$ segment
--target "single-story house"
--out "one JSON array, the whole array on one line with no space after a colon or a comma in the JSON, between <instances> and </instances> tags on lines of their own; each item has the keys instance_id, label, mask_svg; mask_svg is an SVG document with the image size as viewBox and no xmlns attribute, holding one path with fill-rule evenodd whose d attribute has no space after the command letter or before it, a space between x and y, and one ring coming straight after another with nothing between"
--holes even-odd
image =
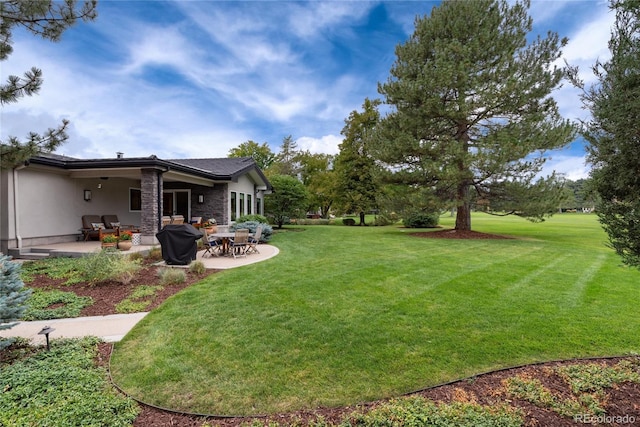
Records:
<instances>
[{"instance_id":1,"label":"single-story house","mask_svg":"<svg viewBox=\"0 0 640 427\"><path fill-rule=\"evenodd\" d=\"M128 158L117 152L117 158L101 159L79 159L53 154L44 154L31 158L22 165L10 170L0 169L0 252L7 253L9 249L73 241L81 237L82 215L117 215L120 223L136 225L141 232L141 244L157 244L155 234L162 228L162 216L181 215L188 221L192 217L214 218L221 225L232 224L237 217L246 214L264 214L264 195L271 191L270 183L252 158L160 159L156 156Z\"/></svg>"}]
</instances>

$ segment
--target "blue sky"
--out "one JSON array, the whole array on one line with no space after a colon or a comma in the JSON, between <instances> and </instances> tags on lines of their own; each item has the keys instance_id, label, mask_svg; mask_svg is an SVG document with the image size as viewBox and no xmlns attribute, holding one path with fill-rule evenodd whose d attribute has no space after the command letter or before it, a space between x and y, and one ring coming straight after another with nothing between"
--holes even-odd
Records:
<instances>
[{"instance_id":1,"label":"blue sky","mask_svg":"<svg viewBox=\"0 0 640 427\"><path fill-rule=\"evenodd\" d=\"M2 107L0 137L12 135L22 139L31 131L42 132L66 118L71 121L70 138L56 153L82 158L112 158L120 151L127 157L156 155L161 158L227 157L229 150L248 140L268 143L276 153L284 137L291 135L301 149L332 154L337 153L345 118L354 110L359 110L365 97L378 98L377 83L386 81L395 58L394 48L412 34L416 15L428 15L437 1L178 1L102 1L98 5L98 20L80 24L67 31L59 44L41 40L19 29L14 32L14 53L3 63L0 72L3 82L9 74L21 74L33 66L43 69L44 84L39 94ZM607 44L613 19L604 0L533 0L530 12L534 20L534 34L555 31L570 40L563 57L579 67L586 82L594 81L589 68L598 59L608 59ZM582 143L554 152L544 171L558 170L572 180L587 176ZM554 95L565 118L585 118L576 90L567 84Z\"/></svg>"}]
</instances>

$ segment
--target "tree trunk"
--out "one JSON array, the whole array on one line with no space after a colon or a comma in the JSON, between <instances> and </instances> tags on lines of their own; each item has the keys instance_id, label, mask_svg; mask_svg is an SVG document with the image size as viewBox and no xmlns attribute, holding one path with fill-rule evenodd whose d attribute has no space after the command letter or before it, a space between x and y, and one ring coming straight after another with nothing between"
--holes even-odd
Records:
<instances>
[{"instance_id":1,"label":"tree trunk","mask_svg":"<svg viewBox=\"0 0 640 427\"><path fill-rule=\"evenodd\" d=\"M469 199L469 185L465 183L459 185L458 192L458 202L455 227L455 230L471 230L471 207Z\"/></svg>"},{"instance_id":2,"label":"tree trunk","mask_svg":"<svg viewBox=\"0 0 640 427\"><path fill-rule=\"evenodd\" d=\"M359 214L360 220L360 224L358 225L362 226L366 225L365 222L365 212L361 211Z\"/></svg>"},{"instance_id":3,"label":"tree trunk","mask_svg":"<svg viewBox=\"0 0 640 427\"><path fill-rule=\"evenodd\" d=\"M455 230L471 230L471 209L470 205L468 201L464 201L462 204L457 207L456 221L455 226Z\"/></svg>"}]
</instances>

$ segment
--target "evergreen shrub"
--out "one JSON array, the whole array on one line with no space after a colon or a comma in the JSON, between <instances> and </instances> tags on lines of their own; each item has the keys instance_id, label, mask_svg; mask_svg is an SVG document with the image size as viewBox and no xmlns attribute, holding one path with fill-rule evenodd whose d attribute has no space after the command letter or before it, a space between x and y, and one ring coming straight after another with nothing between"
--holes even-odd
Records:
<instances>
[{"instance_id":1,"label":"evergreen shrub","mask_svg":"<svg viewBox=\"0 0 640 427\"><path fill-rule=\"evenodd\" d=\"M267 223L263 223L256 221L247 221L245 222L237 222L229 228L232 232L238 229L248 229L251 234L255 233L258 226L261 226L262 228L261 242L267 242L270 240L273 233L273 227Z\"/></svg>"},{"instance_id":2,"label":"evergreen shrub","mask_svg":"<svg viewBox=\"0 0 640 427\"><path fill-rule=\"evenodd\" d=\"M430 213L418 212L409 215L403 219L403 223L405 227L410 228L434 228L438 226L439 222L439 213Z\"/></svg>"},{"instance_id":3,"label":"evergreen shrub","mask_svg":"<svg viewBox=\"0 0 640 427\"><path fill-rule=\"evenodd\" d=\"M24 283L20 276L20 264L11 261L11 257L0 254L0 330L9 329L16 325L16 321L21 319L27 308L27 303L32 291L29 289L24 288ZM6 340L0 340L0 349L8 347L14 340L8 339Z\"/></svg>"}]
</instances>

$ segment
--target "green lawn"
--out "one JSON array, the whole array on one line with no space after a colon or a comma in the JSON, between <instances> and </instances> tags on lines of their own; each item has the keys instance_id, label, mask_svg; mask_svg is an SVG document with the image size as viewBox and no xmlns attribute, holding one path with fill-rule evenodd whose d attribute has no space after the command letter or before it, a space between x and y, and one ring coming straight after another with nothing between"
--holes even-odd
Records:
<instances>
[{"instance_id":1,"label":"green lawn","mask_svg":"<svg viewBox=\"0 0 640 427\"><path fill-rule=\"evenodd\" d=\"M272 413L322 406L340 406L387 397L498 368L540 361L587 356L620 355L640 352L640 317L637 310L640 293L640 272L623 267L618 257L605 246L606 238L594 215L562 214L536 225L519 218L473 216L473 230L513 236L513 239L463 241L415 238L410 230L397 227L351 227L307 226L275 234L272 243L280 248L280 255L268 261L216 274L177 295L149 315L115 348L111 368L115 382L133 396L151 404L199 413L237 415ZM443 226L452 226L454 218L442 217Z\"/></svg>"}]
</instances>

